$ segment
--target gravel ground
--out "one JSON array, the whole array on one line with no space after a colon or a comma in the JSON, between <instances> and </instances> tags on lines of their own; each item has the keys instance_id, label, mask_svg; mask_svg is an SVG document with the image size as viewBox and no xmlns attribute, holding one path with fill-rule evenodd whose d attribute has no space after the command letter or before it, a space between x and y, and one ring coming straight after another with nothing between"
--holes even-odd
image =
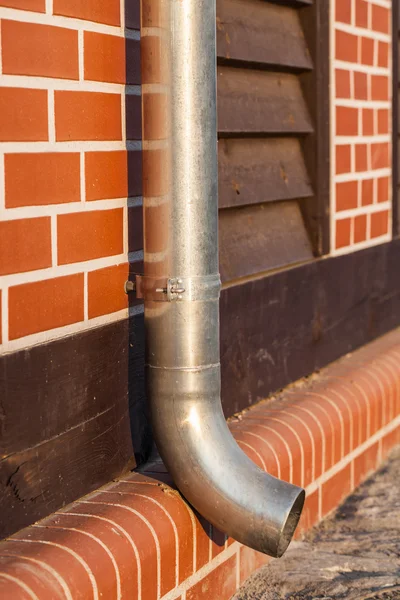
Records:
<instances>
[{"instance_id":1,"label":"gravel ground","mask_svg":"<svg viewBox=\"0 0 400 600\"><path fill-rule=\"evenodd\" d=\"M339 507L337 511L308 533L303 541L293 543L284 557L274 561L260 570L246 582L235 596L233 600L277 600L286 599L309 600L314 599L379 600L400 599L400 447L396 447L384 465Z\"/></svg>"}]
</instances>

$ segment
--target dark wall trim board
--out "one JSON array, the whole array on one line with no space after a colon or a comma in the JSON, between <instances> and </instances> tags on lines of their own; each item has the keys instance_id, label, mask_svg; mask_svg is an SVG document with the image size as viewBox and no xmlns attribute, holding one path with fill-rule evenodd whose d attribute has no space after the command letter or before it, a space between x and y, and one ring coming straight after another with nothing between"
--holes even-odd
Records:
<instances>
[{"instance_id":1,"label":"dark wall trim board","mask_svg":"<svg viewBox=\"0 0 400 600\"><path fill-rule=\"evenodd\" d=\"M266 397L275 391L304 376L310 374L347 353L367 343L400 325L400 240L340 257L323 259L224 290L221 299L221 322L222 390L225 415L230 415Z\"/></svg>"},{"instance_id":2,"label":"dark wall trim board","mask_svg":"<svg viewBox=\"0 0 400 600\"><path fill-rule=\"evenodd\" d=\"M0 358L0 489L1 536L8 535L44 516L135 466L134 454L140 463L147 457L151 442L144 388L144 346L143 315L137 315L128 321L118 322ZM400 325L400 240L342 257L319 260L225 289L221 298L222 395L225 414L229 416Z\"/></svg>"}]
</instances>

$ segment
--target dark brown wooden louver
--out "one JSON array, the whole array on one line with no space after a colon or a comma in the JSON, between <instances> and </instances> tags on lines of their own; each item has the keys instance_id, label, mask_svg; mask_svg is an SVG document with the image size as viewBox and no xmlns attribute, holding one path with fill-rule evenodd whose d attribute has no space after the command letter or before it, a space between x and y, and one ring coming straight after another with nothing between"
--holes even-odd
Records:
<instances>
[{"instance_id":1,"label":"dark brown wooden louver","mask_svg":"<svg viewBox=\"0 0 400 600\"><path fill-rule=\"evenodd\" d=\"M317 170L317 130L318 88L316 80L316 43L321 32L318 21L326 8L326 0L319 0L318 7L310 0L300 0L288 2L268 2L264 0L217 0L219 174L220 240L220 266L222 281L226 283L263 272L307 261L323 253L321 229L327 194L313 175ZM326 129L327 139L321 143L328 149L329 133ZM327 78L328 52L324 58Z\"/></svg>"}]
</instances>

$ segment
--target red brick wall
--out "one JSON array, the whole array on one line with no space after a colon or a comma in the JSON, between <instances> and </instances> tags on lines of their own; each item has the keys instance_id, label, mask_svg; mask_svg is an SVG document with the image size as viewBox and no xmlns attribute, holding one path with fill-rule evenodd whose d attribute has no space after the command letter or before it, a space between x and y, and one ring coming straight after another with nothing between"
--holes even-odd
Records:
<instances>
[{"instance_id":1,"label":"red brick wall","mask_svg":"<svg viewBox=\"0 0 400 600\"><path fill-rule=\"evenodd\" d=\"M128 258L133 261L142 259L140 235L128 241L128 217L133 230L140 232L141 210L141 158L139 22L139 0L104 0L99 2L76 0L0 0L0 294L1 298L0 353L12 351L127 316L127 300L123 290L128 271Z\"/></svg>"},{"instance_id":2,"label":"red brick wall","mask_svg":"<svg viewBox=\"0 0 400 600\"><path fill-rule=\"evenodd\" d=\"M391 99L392 95L391 60L391 0L336 0L332 2L331 23L331 46L332 50L331 73L332 138L331 142L332 156L331 207L332 221L332 253L340 253L352 251L391 240Z\"/></svg>"}]
</instances>

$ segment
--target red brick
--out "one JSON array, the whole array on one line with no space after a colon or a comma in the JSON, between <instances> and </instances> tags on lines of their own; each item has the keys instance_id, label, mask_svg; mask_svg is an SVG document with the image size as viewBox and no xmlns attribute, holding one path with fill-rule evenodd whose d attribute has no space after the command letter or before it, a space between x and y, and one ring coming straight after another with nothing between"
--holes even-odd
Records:
<instances>
[{"instance_id":1,"label":"red brick","mask_svg":"<svg viewBox=\"0 0 400 600\"><path fill-rule=\"evenodd\" d=\"M53 10L53 14L67 16L85 20L98 22L110 25L120 26L120 4L119 0L85 0L83 3L82 0L54 0Z\"/></svg>"},{"instance_id":2,"label":"red brick","mask_svg":"<svg viewBox=\"0 0 400 600\"><path fill-rule=\"evenodd\" d=\"M358 181L351 181L349 182L341 182L336 184L336 210L339 211L357 208L358 202Z\"/></svg>"},{"instance_id":3,"label":"red brick","mask_svg":"<svg viewBox=\"0 0 400 600\"><path fill-rule=\"evenodd\" d=\"M120 198L126 197L128 193L128 168L127 163L128 159L126 151L106 151L104 152L89 152L85 154L86 199L90 201L103 199Z\"/></svg>"},{"instance_id":4,"label":"red brick","mask_svg":"<svg viewBox=\"0 0 400 600\"><path fill-rule=\"evenodd\" d=\"M0 141L8 142L13 141L17 142L22 141L48 141L47 106L47 91L45 90L1 87L0 90Z\"/></svg>"},{"instance_id":5,"label":"red brick","mask_svg":"<svg viewBox=\"0 0 400 600\"><path fill-rule=\"evenodd\" d=\"M347 0L336 0L335 5L335 20L338 22L350 24L351 22L351 1Z\"/></svg>"},{"instance_id":6,"label":"red brick","mask_svg":"<svg viewBox=\"0 0 400 600\"><path fill-rule=\"evenodd\" d=\"M389 44L385 42L379 41L378 44L378 66L381 67L387 68L389 65Z\"/></svg>"},{"instance_id":7,"label":"red brick","mask_svg":"<svg viewBox=\"0 0 400 600\"><path fill-rule=\"evenodd\" d=\"M274 462L279 461L280 479L289 482L293 482L293 467L296 467L296 475L298 479L299 466L291 465L292 461L292 451L286 442L285 438L279 435L274 424L273 426L268 425L261 428L256 425L247 425L253 434L254 433L259 437L253 437L254 445L258 450L262 456L267 467L267 472L275 476L279 475L275 470L273 465L270 466L271 460L269 455L271 446L274 451ZM260 438L266 441L265 445L261 442Z\"/></svg>"},{"instance_id":8,"label":"red brick","mask_svg":"<svg viewBox=\"0 0 400 600\"><path fill-rule=\"evenodd\" d=\"M123 250L123 208L109 210L95 211L59 215L57 219L58 243L58 264L66 264L121 254Z\"/></svg>"},{"instance_id":9,"label":"red brick","mask_svg":"<svg viewBox=\"0 0 400 600\"><path fill-rule=\"evenodd\" d=\"M97 501L108 502L122 506L129 510L136 510L150 523L159 541L161 570L160 577L160 585L161 597L175 587L176 583L176 577L175 568L177 553L174 531L171 521L166 517L165 513L159 505L146 498L136 496L133 486L131 493L129 490L130 484L119 484L112 489L112 493L100 493L95 498ZM152 534L148 531L147 535L148 537Z\"/></svg>"},{"instance_id":10,"label":"red brick","mask_svg":"<svg viewBox=\"0 0 400 600\"><path fill-rule=\"evenodd\" d=\"M135 484L135 478L129 478L129 484L122 481L116 485L115 489L117 493L137 494L134 498L140 506L141 513L145 516L147 515L141 510L145 502L149 508L148 517L150 522L155 515L154 508L157 504L162 507L171 517L181 535L178 534L179 560L179 583L183 582L194 572L193 557L193 526L190 513L190 509L180 495L171 488L154 486L154 481L149 485L141 483ZM166 518L165 512L162 511L162 519ZM165 558L162 558L166 563Z\"/></svg>"},{"instance_id":11,"label":"red brick","mask_svg":"<svg viewBox=\"0 0 400 600\"><path fill-rule=\"evenodd\" d=\"M391 166L389 156L389 147L390 149L389 143L376 143L371 145L371 169L376 169L387 168Z\"/></svg>"},{"instance_id":12,"label":"red brick","mask_svg":"<svg viewBox=\"0 0 400 600\"><path fill-rule=\"evenodd\" d=\"M288 407L287 414L286 412L283 416L282 411L266 411L266 415L273 414L277 416L275 417L286 423L288 427L290 427L293 432L296 432L297 444L292 446L295 455L298 453L301 458L302 453L300 452L296 452L296 445L301 443L304 458L303 463L304 478L302 482L302 487L307 487L316 478L314 477L316 458L313 445L314 441L314 437L310 431L310 429L305 422L304 415L300 415Z\"/></svg>"},{"instance_id":13,"label":"red brick","mask_svg":"<svg viewBox=\"0 0 400 600\"><path fill-rule=\"evenodd\" d=\"M336 98L351 98L350 79L350 71L341 69L335 69L336 89Z\"/></svg>"},{"instance_id":14,"label":"red brick","mask_svg":"<svg viewBox=\"0 0 400 600\"><path fill-rule=\"evenodd\" d=\"M125 83L126 77L125 50L125 39L121 37L86 31L84 35L84 73L85 79L90 80L117 83Z\"/></svg>"},{"instance_id":15,"label":"red brick","mask_svg":"<svg viewBox=\"0 0 400 600\"><path fill-rule=\"evenodd\" d=\"M311 413L302 406L298 406L294 404L287 409L291 414L295 415L306 424L314 440L315 451L314 464L314 480L321 476L324 470L324 465L327 457L321 452L318 449L324 445L323 438L327 439L321 423L318 418L318 414L315 410Z\"/></svg>"},{"instance_id":16,"label":"red brick","mask_svg":"<svg viewBox=\"0 0 400 600\"><path fill-rule=\"evenodd\" d=\"M379 236L387 234L389 229L389 210L379 212L371 214L371 238L379 237Z\"/></svg>"},{"instance_id":17,"label":"red brick","mask_svg":"<svg viewBox=\"0 0 400 600\"><path fill-rule=\"evenodd\" d=\"M241 584L256 571L269 563L271 559L266 555L262 553L245 546L241 546L239 553L240 569L240 584Z\"/></svg>"},{"instance_id":18,"label":"red brick","mask_svg":"<svg viewBox=\"0 0 400 600\"><path fill-rule=\"evenodd\" d=\"M339 136L358 136L358 109L350 107L336 107L336 134Z\"/></svg>"},{"instance_id":19,"label":"red brick","mask_svg":"<svg viewBox=\"0 0 400 600\"><path fill-rule=\"evenodd\" d=\"M361 60L362 64L367 65L374 65L374 51L375 43L372 38L363 37L361 43Z\"/></svg>"},{"instance_id":20,"label":"red brick","mask_svg":"<svg viewBox=\"0 0 400 600\"><path fill-rule=\"evenodd\" d=\"M45 520L42 524L60 532L64 539L68 539L68 546L70 539L76 536L76 545L80 542L87 552L88 564L95 562L101 566L103 580L108 577L109 593L113 598L113 591L117 589L116 575L115 568L110 556L103 547L106 546L113 557L118 566L122 598L135 598L138 591L138 576L136 558L128 539L113 524L86 514L66 514L61 511ZM68 512L80 512L74 507L70 507ZM126 559L130 555L130 562ZM94 540L96 545L92 545Z\"/></svg>"},{"instance_id":21,"label":"red brick","mask_svg":"<svg viewBox=\"0 0 400 600\"><path fill-rule=\"evenodd\" d=\"M355 99L368 99L368 81L367 74L362 72L354 71L354 95Z\"/></svg>"},{"instance_id":22,"label":"red brick","mask_svg":"<svg viewBox=\"0 0 400 600\"><path fill-rule=\"evenodd\" d=\"M371 75L371 90L372 100L381 101L387 101L389 98L389 78L385 75Z\"/></svg>"},{"instance_id":23,"label":"red brick","mask_svg":"<svg viewBox=\"0 0 400 600\"><path fill-rule=\"evenodd\" d=\"M357 385L362 388L368 400L370 415L370 430L369 435L372 435L382 427L382 406L383 400L381 396L381 389L377 380L370 372L365 370L362 374L357 376Z\"/></svg>"},{"instance_id":24,"label":"red brick","mask_svg":"<svg viewBox=\"0 0 400 600\"><path fill-rule=\"evenodd\" d=\"M377 31L384 33L389 33L390 29L390 11L386 8L372 3L372 30Z\"/></svg>"},{"instance_id":25,"label":"red brick","mask_svg":"<svg viewBox=\"0 0 400 600\"><path fill-rule=\"evenodd\" d=\"M354 459L354 487L357 487L368 475L376 470L378 463L379 442L378 441L360 455Z\"/></svg>"},{"instance_id":26,"label":"red brick","mask_svg":"<svg viewBox=\"0 0 400 600\"><path fill-rule=\"evenodd\" d=\"M377 111L378 115L378 134L385 134L389 133L389 119L390 113L389 109L380 109Z\"/></svg>"},{"instance_id":27,"label":"red brick","mask_svg":"<svg viewBox=\"0 0 400 600\"><path fill-rule=\"evenodd\" d=\"M7 208L38 205L59 204L80 201L80 158L78 153L63 153L41 153L5 154L5 199Z\"/></svg>"},{"instance_id":28,"label":"red brick","mask_svg":"<svg viewBox=\"0 0 400 600\"><path fill-rule=\"evenodd\" d=\"M290 479L289 474L289 462L286 450L284 449L281 455L278 458L278 452L282 449L280 445L277 452L275 448L275 436L272 437L273 443L265 441L256 436L251 431L241 430L244 428L234 428L231 422L230 427L234 436L237 441L242 441L254 448L262 458L267 472L274 476L279 477L287 481Z\"/></svg>"},{"instance_id":29,"label":"red brick","mask_svg":"<svg viewBox=\"0 0 400 600\"><path fill-rule=\"evenodd\" d=\"M387 355L375 362L375 369L381 373L382 378L385 383L386 395L387 401L386 412L387 422L392 421L400 412L400 396L399 392L400 378L400 365L397 361L393 362L393 357L388 354Z\"/></svg>"},{"instance_id":30,"label":"red brick","mask_svg":"<svg viewBox=\"0 0 400 600\"><path fill-rule=\"evenodd\" d=\"M322 485L322 516L326 515L330 512L338 507L344 499L351 491L351 466L350 464L334 475L326 482Z\"/></svg>"},{"instance_id":31,"label":"red brick","mask_svg":"<svg viewBox=\"0 0 400 600\"><path fill-rule=\"evenodd\" d=\"M395 446L400 443L400 427L398 427L386 435L382 439L382 458L386 458L386 457Z\"/></svg>"},{"instance_id":32,"label":"red brick","mask_svg":"<svg viewBox=\"0 0 400 600\"><path fill-rule=\"evenodd\" d=\"M361 205L364 206L368 205L373 203L374 199L374 180L372 179L366 179L361 182L361 195Z\"/></svg>"},{"instance_id":33,"label":"red brick","mask_svg":"<svg viewBox=\"0 0 400 600\"><path fill-rule=\"evenodd\" d=\"M135 544L141 565L142 598L147 600L157 600L157 551L154 539L148 526L140 517L127 507L120 503L117 494L106 494L102 493L90 497L89 502L75 504L77 512L91 514L110 520L116 524L118 528L123 528ZM90 597L90 593L86 596Z\"/></svg>"},{"instance_id":34,"label":"red brick","mask_svg":"<svg viewBox=\"0 0 400 600\"><path fill-rule=\"evenodd\" d=\"M341 432L341 457L348 455L353 448L352 439L353 430L351 426L353 410L356 410L354 398L350 395L341 393L340 389L338 389L337 384L329 381L328 386L323 391L324 398L329 399L334 411L341 414L340 424Z\"/></svg>"},{"instance_id":35,"label":"red brick","mask_svg":"<svg viewBox=\"0 0 400 600\"><path fill-rule=\"evenodd\" d=\"M351 431L350 450L352 450L365 441L367 433L367 420L365 399L358 388L354 386L354 383L351 377L334 377L335 381L335 388L346 402L351 412L351 418L347 415ZM362 226L362 218L365 218L365 227L367 222L366 215L361 215L355 218L355 227L358 227L358 220L360 217L360 226Z\"/></svg>"},{"instance_id":36,"label":"red brick","mask_svg":"<svg viewBox=\"0 0 400 600\"><path fill-rule=\"evenodd\" d=\"M349 33L336 30L336 59L352 63L356 63L358 58L358 40L357 36Z\"/></svg>"},{"instance_id":37,"label":"red brick","mask_svg":"<svg viewBox=\"0 0 400 600\"><path fill-rule=\"evenodd\" d=\"M378 178L378 202L385 202L389 200L389 190L390 178L388 177L381 177L383 178Z\"/></svg>"},{"instance_id":38,"label":"red brick","mask_svg":"<svg viewBox=\"0 0 400 600\"><path fill-rule=\"evenodd\" d=\"M223 552L225 548L225 544L227 541L227 536L222 531L218 530L215 526L211 526L211 554L212 558L214 558Z\"/></svg>"},{"instance_id":39,"label":"red brick","mask_svg":"<svg viewBox=\"0 0 400 600\"><path fill-rule=\"evenodd\" d=\"M41 539L54 545L62 546L79 555L81 559L87 566L102 593L104 598L117 598L117 589L116 570L109 554L97 541L79 530L63 529L52 525L46 527L46 521L42 521L40 527L34 526L29 529L29 538L39 540ZM52 524L53 520L49 518L48 522ZM89 593L89 598L93 595Z\"/></svg>"},{"instance_id":40,"label":"red brick","mask_svg":"<svg viewBox=\"0 0 400 600\"><path fill-rule=\"evenodd\" d=\"M82 321L84 316L83 287L83 274L62 277L20 285L9 289L9 339L15 339L36 333Z\"/></svg>"},{"instance_id":41,"label":"red brick","mask_svg":"<svg viewBox=\"0 0 400 600\"><path fill-rule=\"evenodd\" d=\"M366 0L355 0L355 23L357 27L368 28L368 4Z\"/></svg>"},{"instance_id":42,"label":"red brick","mask_svg":"<svg viewBox=\"0 0 400 600\"><path fill-rule=\"evenodd\" d=\"M30 23L3 20L1 26L3 74L27 75L71 79L79 79L78 52L78 32L73 30L45 25Z\"/></svg>"},{"instance_id":43,"label":"red brick","mask_svg":"<svg viewBox=\"0 0 400 600\"><path fill-rule=\"evenodd\" d=\"M351 219L347 218L348 219L343 219L336 221L336 250L350 245L351 239Z\"/></svg>"},{"instance_id":44,"label":"red brick","mask_svg":"<svg viewBox=\"0 0 400 600\"><path fill-rule=\"evenodd\" d=\"M261 422L251 422L251 428L258 435L263 436L267 439L273 440L274 447L277 451L278 456L281 456L281 451L278 450L278 445L283 445L288 455L300 457L301 455L301 438L299 439L296 434L297 432L287 423L286 419L279 420L275 417L266 416ZM290 482L299 486L303 486L302 477L302 471L304 466L302 460L292 460L292 476ZM284 479L285 477L282 473L280 478ZM285 444L280 440L285 440Z\"/></svg>"},{"instance_id":45,"label":"red brick","mask_svg":"<svg viewBox=\"0 0 400 600\"><path fill-rule=\"evenodd\" d=\"M55 113L56 135L57 141L86 140L122 140L121 112L121 94L115 94L92 92L70 91L55 91Z\"/></svg>"},{"instance_id":46,"label":"red brick","mask_svg":"<svg viewBox=\"0 0 400 600\"><path fill-rule=\"evenodd\" d=\"M359 215L354 218L354 243L359 243L365 241L367 236L367 215Z\"/></svg>"},{"instance_id":47,"label":"red brick","mask_svg":"<svg viewBox=\"0 0 400 600\"><path fill-rule=\"evenodd\" d=\"M211 529L211 525L200 515L193 509L194 512L196 525L196 570L198 570L203 566L209 562L210 541Z\"/></svg>"},{"instance_id":48,"label":"red brick","mask_svg":"<svg viewBox=\"0 0 400 600\"><path fill-rule=\"evenodd\" d=\"M314 401L321 407L329 420L329 428L325 424L325 433L327 448L329 448L329 444L330 442L332 453L332 461L330 466L333 466L340 461L343 456L342 448L344 445L344 428L342 425L341 412L337 406L337 397L332 401L326 394L326 384L316 388L316 393L313 394ZM329 469L327 465L325 470Z\"/></svg>"},{"instance_id":49,"label":"red brick","mask_svg":"<svg viewBox=\"0 0 400 600\"><path fill-rule=\"evenodd\" d=\"M127 308L128 304L128 299L127 295L124 291L124 284L128 278L129 264L124 264L116 266L109 267L88 273L88 286L89 318L92 318L111 313Z\"/></svg>"},{"instance_id":50,"label":"red brick","mask_svg":"<svg viewBox=\"0 0 400 600\"><path fill-rule=\"evenodd\" d=\"M307 495L302 513L300 519L298 526L295 533L295 539L298 539L319 522L319 497L320 493L319 488L312 493Z\"/></svg>"},{"instance_id":51,"label":"red brick","mask_svg":"<svg viewBox=\"0 0 400 600\"><path fill-rule=\"evenodd\" d=\"M336 174L351 173L351 145L336 145Z\"/></svg>"},{"instance_id":52,"label":"red brick","mask_svg":"<svg viewBox=\"0 0 400 600\"><path fill-rule=\"evenodd\" d=\"M367 171L368 167L368 146L365 144L357 144L355 147L355 153L356 171L359 172Z\"/></svg>"},{"instance_id":53,"label":"red brick","mask_svg":"<svg viewBox=\"0 0 400 600\"><path fill-rule=\"evenodd\" d=\"M0 6L25 10L36 12L45 13L45 0L0 0Z\"/></svg>"},{"instance_id":54,"label":"red brick","mask_svg":"<svg viewBox=\"0 0 400 600\"><path fill-rule=\"evenodd\" d=\"M167 132L168 122L167 115L168 99L167 94L144 93L142 96L143 106L143 113L144 139L149 140L161 140L166 138L168 134ZM336 71L336 89L341 88L342 82L341 74L345 74L344 79L346 79L346 71ZM343 82L343 86L345 86L345 82Z\"/></svg>"},{"instance_id":55,"label":"red brick","mask_svg":"<svg viewBox=\"0 0 400 600\"><path fill-rule=\"evenodd\" d=\"M362 110L363 133L363 135L366 135L370 136L374 135L374 110L372 109L367 108Z\"/></svg>"},{"instance_id":56,"label":"red brick","mask_svg":"<svg viewBox=\"0 0 400 600\"><path fill-rule=\"evenodd\" d=\"M187 600L230 600L236 590L236 556L233 556L218 566L190 589L186 593Z\"/></svg>"},{"instance_id":57,"label":"red brick","mask_svg":"<svg viewBox=\"0 0 400 600\"><path fill-rule=\"evenodd\" d=\"M9 598L15 598L19 600L28 600L34 598L49 598L49 590L51 589L53 599L60 599L65 597L65 591L55 576L41 569L38 565L23 557L17 557L11 555L0 557L0 597L4 599ZM7 575L26 585L31 592L29 595L25 593L20 585L16 586L14 594L14 581L6 579Z\"/></svg>"},{"instance_id":58,"label":"red brick","mask_svg":"<svg viewBox=\"0 0 400 600\"><path fill-rule=\"evenodd\" d=\"M49 217L43 217L41 218L24 219L8 221L0 221L0 275L30 271L50 267L52 263L51 252L51 226Z\"/></svg>"}]
</instances>

